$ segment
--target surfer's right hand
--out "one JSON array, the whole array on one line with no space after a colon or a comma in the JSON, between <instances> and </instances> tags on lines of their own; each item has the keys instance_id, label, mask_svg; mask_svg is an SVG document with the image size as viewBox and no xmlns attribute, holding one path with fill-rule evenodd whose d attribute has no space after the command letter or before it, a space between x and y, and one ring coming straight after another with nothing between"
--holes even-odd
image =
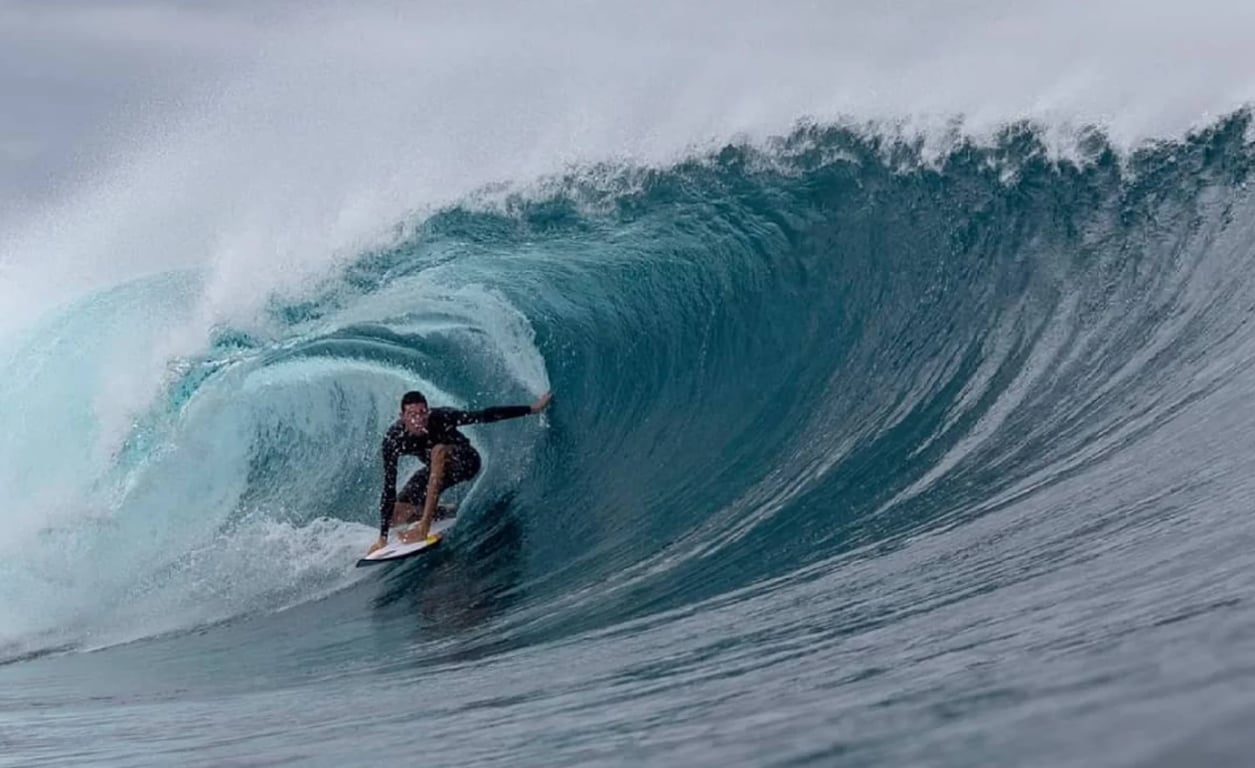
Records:
<instances>
[{"instance_id":1,"label":"surfer's right hand","mask_svg":"<svg viewBox=\"0 0 1255 768\"><path fill-rule=\"evenodd\" d=\"M387 539L383 537L379 537L370 547L368 550L367 555L368 556L386 545Z\"/></svg>"},{"instance_id":2,"label":"surfer's right hand","mask_svg":"<svg viewBox=\"0 0 1255 768\"><path fill-rule=\"evenodd\" d=\"M536 414L544 410L548 405L552 397L552 391L546 391L534 404L530 406L531 413Z\"/></svg>"}]
</instances>

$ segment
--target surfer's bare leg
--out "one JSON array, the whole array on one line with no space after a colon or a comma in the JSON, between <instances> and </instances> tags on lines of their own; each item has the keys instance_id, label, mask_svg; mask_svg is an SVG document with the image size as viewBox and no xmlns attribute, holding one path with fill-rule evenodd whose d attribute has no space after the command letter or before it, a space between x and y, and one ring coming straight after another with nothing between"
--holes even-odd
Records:
<instances>
[{"instance_id":1,"label":"surfer's bare leg","mask_svg":"<svg viewBox=\"0 0 1255 768\"><path fill-rule=\"evenodd\" d=\"M420 511L417 505L403 502L396 502L394 505L394 510L391 522L391 527L396 528L411 524L418 519Z\"/></svg>"},{"instance_id":2,"label":"surfer's bare leg","mask_svg":"<svg viewBox=\"0 0 1255 768\"><path fill-rule=\"evenodd\" d=\"M392 526L397 529L398 540L404 543L412 543L420 540L413 528L403 528L416 522L421 517L421 511L417 505L401 502L397 502L394 507L394 515L392 519Z\"/></svg>"},{"instance_id":3,"label":"surfer's bare leg","mask_svg":"<svg viewBox=\"0 0 1255 768\"><path fill-rule=\"evenodd\" d=\"M424 504L423 513L416 532L415 540L422 540L427 536L438 504L440 491L444 473L446 457L448 452L448 446L442 444L434 447L431 454L430 472L428 486Z\"/></svg>"},{"instance_id":4,"label":"surfer's bare leg","mask_svg":"<svg viewBox=\"0 0 1255 768\"><path fill-rule=\"evenodd\" d=\"M393 506L393 513L391 518L390 527L397 531L398 541L407 542L406 532L401 527L412 523L417 519L419 512L417 505L400 502L395 502ZM381 548L386 546L386 538L380 537L371 546L368 550L368 555Z\"/></svg>"}]
</instances>

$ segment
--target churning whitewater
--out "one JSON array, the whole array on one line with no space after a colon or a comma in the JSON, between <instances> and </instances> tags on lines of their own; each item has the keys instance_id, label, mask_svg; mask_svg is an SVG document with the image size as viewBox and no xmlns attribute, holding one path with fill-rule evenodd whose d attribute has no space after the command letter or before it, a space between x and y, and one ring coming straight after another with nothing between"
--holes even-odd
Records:
<instances>
[{"instance_id":1,"label":"churning whitewater","mask_svg":"<svg viewBox=\"0 0 1255 768\"><path fill-rule=\"evenodd\" d=\"M765 142L734 143L666 165L586 165L515 192L494 191L398 222L391 238L352 254L329 277L272 296L251 323L215 324L198 345L196 308L214 282L195 267L158 271L85 294L5 338L0 375L0 469L5 529L0 546L0 744L22 764L337 764L418 759L430 764L1167 765L1244 755L1255 650L1252 415L1255 354L1251 115L1240 110L1186 136L1123 152L1092 130L1061 155L1032 124L1008 124L988 142L956 136L943 152L898 132L815 122ZM438 405L523 403L552 386L557 398L545 418L470 429L487 469L463 500L455 535L432 556L382 572L352 568L373 537L381 471L378 445L404 391L417 385Z\"/></svg>"}]
</instances>

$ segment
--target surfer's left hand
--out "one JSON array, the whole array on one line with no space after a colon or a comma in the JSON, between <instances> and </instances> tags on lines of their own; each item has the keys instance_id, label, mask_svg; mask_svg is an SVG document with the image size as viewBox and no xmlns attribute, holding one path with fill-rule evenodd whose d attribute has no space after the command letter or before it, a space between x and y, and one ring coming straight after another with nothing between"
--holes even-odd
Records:
<instances>
[{"instance_id":1,"label":"surfer's left hand","mask_svg":"<svg viewBox=\"0 0 1255 768\"><path fill-rule=\"evenodd\" d=\"M386 546L387 541L384 537L379 537L370 547L368 550L367 555L368 556L378 550Z\"/></svg>"},{"instance_id":2,"label":"surfer's left hand","mask_svg":"<svg viewBox=\"0 0 1255 768\"><path fill-rule=\"evenodd\" d=\"M547 407L552 397L552 391L546 391L531 407L531 412L534 414L539 413Z\"/></svg>"}]
</instances>

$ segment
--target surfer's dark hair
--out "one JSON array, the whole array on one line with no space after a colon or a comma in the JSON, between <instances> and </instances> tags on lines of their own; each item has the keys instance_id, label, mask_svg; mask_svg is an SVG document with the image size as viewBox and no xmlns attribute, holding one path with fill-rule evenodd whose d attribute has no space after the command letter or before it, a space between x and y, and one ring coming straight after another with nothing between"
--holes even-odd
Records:
<instances>
[{"instance_id":1,"label":"surfer's dark hair","mask_svg":"<svg viewBox=\"0 0 1255 768\"><path fill-rule=\"evenodd\" d=\"M404 394L401 400L401 407L403 410L406 406L416 404L427 405L427 398L420 392L415 390L407 392Z\"/></svg>"}]
</instances>

